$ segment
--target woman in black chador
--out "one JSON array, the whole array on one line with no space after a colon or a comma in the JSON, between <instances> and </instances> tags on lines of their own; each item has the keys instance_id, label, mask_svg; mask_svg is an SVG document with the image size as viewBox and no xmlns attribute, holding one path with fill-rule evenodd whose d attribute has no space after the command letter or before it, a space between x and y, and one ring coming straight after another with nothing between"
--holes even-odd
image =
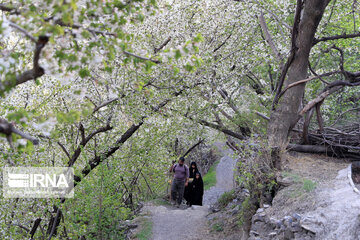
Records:
<instances>
[{"instance_id":1,"label":"woman in black chador","mask_svg":"<svg viewBox=\"0 0 360 240\"><path fill-rule=\"evenodd\" d=\"M196 173L199 172L199 171L195 162L191 162L189 170L189 182L187 187L185 187L184 196L185 199L187 203L187 205L190 205L191 194L192 186L192 180L194 180L196 176Z\"/></svg>"},{"instance_id":2,"label":"woman in black chador","mask_svg":"<svg viewBox=\"0 0 360 240\"><path fill-rule=\"evenodd\" d=\"M200 173L198 172L197 172L193 181L191 185L190 196L190 205L198 205L202 206L203 195L204 191L203 181Z\"/></svg>"}]
</instances>

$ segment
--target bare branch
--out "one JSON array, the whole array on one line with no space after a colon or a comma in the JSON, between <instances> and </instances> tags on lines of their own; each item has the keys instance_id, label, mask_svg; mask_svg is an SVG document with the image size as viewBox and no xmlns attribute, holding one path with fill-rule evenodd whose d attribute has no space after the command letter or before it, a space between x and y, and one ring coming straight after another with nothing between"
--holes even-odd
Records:
<instances>
[{"instance_id":1,"label":"bare branch","mask_svg":"<svg viewBox=\"0 0 360 240\"><path fill-rule=\"evenodd\" d=\"M281 61L282 59L282 58L276 46L275 45L271 35L269 31L264 17L262 11L259 17L259 22L262 29L265 35L265 39L269 45L278 61Z\"/></svg>"},{"instance_id":2,"label":"bare branch","mask_svg":"<svg viewBox=\"0 0 360 240\"><path fill-rule=\"evenodd\" d=\"M13 14L17 15L21 13L15 8L9 7L4 4L0 4L0 10L3 11L11 13L9 14Z\"/></svg>"},{"instance_id":3,"label":"bare branch","mask_svg":"<svg viewBox=\"0 0 360 240\"><path fill-rule=\"evenodd\" d=\"M40 225L40 223L42 219L40 218L39 218L35 220L34 223L34 224L29 234L30 234L31 238L33 238L34 234L35 234L37 229Z\"/></svg>"},{"instance_id":4,"label":"bare branch","mask_svg":"<svg viewBox=\"0 0 360 240\"><path fill-rule=\"evenodd\" d=\"M32 136L19 130L13 126L14 125L10 123L6 120L2 118L0 118L0 133L4 133L7 137L10 145L12 142L11 134L13 133L18 135L25 139L29 140L30 141L35 145L39 144L39 140Z\"/></svg>"},{"instance_id":5,"label":"bare branch","mask_svg":"<svg viewBox=\"0 0 360 240\"><path fill-rule=\"evenodd\" d=\"M154 52L155 54L159 52L161 50L171 41L171 36L157 48L154 48Z\"/></svg>"},{"instance_id":6,"label":"bare branch","mask_svg":"<svg viewBox=\"0 0 360 240\"><path fill-rule=\"evenodd\" d=\"M160 62L159 60L155 60L150 58L139 56L133 53L127 51L123 51L124 53L124 54L140 59L145 61L149 61L153 62L157 64L161 63Z\"/></svg>"},{"instance_id":7,"label":"bare branch","mask_svg":"<svg viewBox=\"0 0 360 240\"><path fill-rule=\"evenodd\" d=\"M67 156L69 159L70 161L71 159L70 154L69 153L61 142L57 142L57 143L61 148Z\"/></svg>"},{"instance_id":8,"label":"bare branch","mask_svg":"<svg viewBox=\"0 0 360 240\"><path fill-rule=\"evenodd\" d=\"M225 133L225 134L236 138L242 140L244 139L244 135L243 137L242 135L225 128L219 125L205 121L206 120L194 120L197 122L202 125L209 127L222 132ZM188 117L189 118L192 120L193 120L192 118Z\"/></svg>"},{"instance_id":9,"label":"bare branch","mask_svg":"<svg viewBox=\"0 0 360 240\"><path fill-rule=\"evenodd\" d=\"M279 100L279 94L281 93L284 82L288 71L295 57L296 52L297 50L296 41L298 34L301 15L301 13L303 6L303 1L301 0L297 0L297 4L292 32L291 43L291 53L282 69L282 72L276 87L276 94L273 101L272 108L274 110Z\"/></svg>"},{"instance_id":10,"label":"bare branch","mask_svg":"<svg viewBox=\"0 0 360 240\"><path fill-rule=\"evenodd\" d=\"M320 38L318 39L315 38L313 41L313 46L320 42L335 40L343 39L347 39L360 37L360 31L359 33L349 34L344 34L332 36Z\"/></svg>"},{"instance_id":11,"label":"bare branch","mask_svg":"<svg viewBox=\"0 0 360 240\"><path fill-rule=\"evenodd\" d=\"M27 232L28 232L31 230L26 227L20 224L16 223L11 223L13 224L8 224L11 225L19 227Z\"/></svg>"},{"instance_id":12,"label":"bare branch","mask_svg":"<svg viewBox=\"0 0 360 240\"><path fill-rule=\"evenodd\" d=\"M219 50L219 49L225 45L228 40L228 38L229 40L232 35L232 33L230 33L226 39L217 47L213 50L213 54L214 53Z\"/></svg>"},{"instance_id":13,"label":"bare branch","mask_svg":"<svg viewBox=\"0 0 360 240\"><path fill-rule=\"evenodd\" d=\"M23 28L18 25L14 23L9 21L9 26L10 26L21 32L32 41L35 43L37 42L36 38L34 37L28 32Z\"/></svg>"},{"instance_id":14,"label":"bare branch","mask_svg":"<svg viewBox=\"0 0 360 240\"><path fill-rule=\"evenodd\" d=\"M299 115L302 116L311 109L317 104L323 101L326 97L342 88L344 86L335 86L337 87L330 88L330 89L325 91L318 96L307 104L300 112Z\"/></svg>"},{"instance_id":15,"label":"bare branch","mask_svg":"<svg viewBox=\"0 0 360 240\"><path fill-rule=\"evenodd\" d=\"M255 112L255 114L259 116L268 121L270 121L270 118L267 116L259 112Z\"/></svg>"},{"instance_id":16,"label":"bare branch","mask_svg":"<svg viewBox=\"0 0 360 240\"><path fill-rule=\"evenodd\" d=\"M310 77L296 82L288 85L279 95L278 99L280 99L287 90L300 84L303 84L312 80L327 76L334 75L332 74L342 73L338 71L334 71L332 72L331 72L315 76Z\"/></svg>"},{"instance_id":17,"label":"bare branch","mask_svg":"<svg viewBox=\"0 0 360 240\"><path fill-rule=\"evenodd\" d=\"M183 157L185 157L194 149L204 141L204 139L200 139L200 140L186 151L183 155Z\"/></svg>"},{"instance_id":18,"label":"bare branch","mask_svg":"<svg viewBox=\"0 0 360 240\"><path fill-rule=\"evenodd\" d=\"M97 106L93 109L93 113L97 112L97 111L106 106L112 103L113 102L117 101L120 99L118 98L114 98L112 99L111 99Z\"/></svg>"},{"instance_id":19,"label":"bare branch","mask_svg":"<svg viewBox=\"0 0 360 240\"><path fill-rule=\"evenodd\" d=\"M337 122L341 119L342 116L349 112L354 111L359 111L360 109L360 108L353 108L349 109L347 111L343 112L339 115L338 114L338 118L336 120L331 126L335 126Z\"/></svg>"},{"instance_id":20,"label":"bare branch","mask_svg":"<svg viewBox=\"0 0 360 240\"><path fill-rule=\"evenodd\" d=\"M69 168L70 167L73 166L73 165L77 159L79 157L83 147L85 147L88 142L95 136L100 133L108 131L112 129L113 127L112 128L109 124L105 125L107 126L101 127L91 133L85 138L83 138L78 147L73 154L71 158L68 163Z\"/></svg>"},{"instance_id":21,"label":"bare branch","mask_svg":"<svg viewBox=\"0 0 360 240\"><path fill-rule=\"evenodd\" d=\"M34 80L38 77L40 77L45 73L43 68L39 65L40 54L43 48L47 43L49 39L47 36L40 36L38 40L36 42L33 59L33 69L25 71L20 75L16 77L15 81L11 80L4 82L3 84L8 87L12 87L26 82L30 80Z\"/></svg>"},{"instance_id":22,"label":"bare branch","mask_svg":"<svg viewBox=\"0 0 360 240\"><path fill-rule=\"evenodd\" d=\"M88 175L92 169L96 168L100 163L115 153L122 145L123 144L137 131L143 123L143 121L141 121L141 122L137 124L133 124L115 143L113 147L111 147L106 151L95 157L91 160L89 162L88 166L85 167L82 171L82 177L84 177ZM77 184L77 183L81 181L81 178L77 176L74 176L74 188Z\"/></svg>"}]
</instances>

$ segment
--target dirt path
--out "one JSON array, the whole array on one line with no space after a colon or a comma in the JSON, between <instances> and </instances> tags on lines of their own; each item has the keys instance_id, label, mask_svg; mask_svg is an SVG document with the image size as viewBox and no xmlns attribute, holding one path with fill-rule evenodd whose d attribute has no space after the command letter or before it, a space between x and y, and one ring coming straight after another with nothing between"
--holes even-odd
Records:
<instances>
[{"instance_id":1,"label":"dirt path","mask_svg":"<svg viewBox=\"0 0 360 240\"><path fill-rule=\"evenodd\" d=\"M212 187L204 193L204 205L210 205L214 204L217 200L223 193L232 189L234 185L233 176L236 161L233 157L233 151L227 148L223 144L217 143L214 145L220 150L223 155L219 163L216 168L216 177L217 181L215 186Z\"/></svg>"},{"instance_id":2,"label":"dirt path","mask_svg":"<svg viewBox=\"0 0 360 240\"><path fill-rule=\"evenodd\" d=\"M214 204L221 194L232 189L233 185L233 170L235 165L235 161L232 157L232 151L227 149L223 144L218 143L216 145L223 154L223 156L216 168L217 180L217 185L204 192L204 206L195 206L186 209L185 207L178 209L171 206L158 206L150 205L145 207L147 211L149 211L152 217L153 225L153 231L152 240L178 240L189 239L193 240L210 239L208 240L215 239L211 234L208 226L206 216L209 212L209 205Z\"/></svg>"}]
</instances>

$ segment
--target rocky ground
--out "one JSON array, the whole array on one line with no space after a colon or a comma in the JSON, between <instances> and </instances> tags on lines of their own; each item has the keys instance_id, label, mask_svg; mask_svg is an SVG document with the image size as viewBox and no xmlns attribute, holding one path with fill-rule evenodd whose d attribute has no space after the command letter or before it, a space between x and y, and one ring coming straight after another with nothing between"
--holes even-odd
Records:
<instances>
[{"instance_id":1,"label":"rocky ground","mask_svg":"<svg viewBox=\"0 0 360 240\"><path fill-rule=\"evenodd\" d=\"M298 156L288 156L287 169L288 173L284 175L282 181L287 182L288 186L281 190L274 199L272 206L265 206L259 209L252 219L252 225L249 239L253 240L282 239L293 239L304 240L308 239L331 240L356 240L360 239L360 195L354 192L349 182L348 175L350 168L349 163L340 162L336 159L329 158L316 155L306 155L302 154ZM311 187L311 182L317 184Z\"/></svg>"}]
</instances>

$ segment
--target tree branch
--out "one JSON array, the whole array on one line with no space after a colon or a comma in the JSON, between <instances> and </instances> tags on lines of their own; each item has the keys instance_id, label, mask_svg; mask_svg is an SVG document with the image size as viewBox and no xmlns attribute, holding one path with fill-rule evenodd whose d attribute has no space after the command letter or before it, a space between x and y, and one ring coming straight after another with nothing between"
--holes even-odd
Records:
<instances>
[{"instance_id":1,"label":"tree branch","mask_svg":"<svg viewBox=\"0 0 360 240\"><path fill-rule=\"evenodd\" d=\"M123 51L124 54L140 59L145 61L149 61L153 62L157 64L162 63L158 60L157 60L145 57L139 56L133 53L127 51Z\"/></svg>"},{"instance_id":2,"label":"tree branch","mask_svg":"<svg viewBox=\"0 0 360 240\"><path fill-rule=\"evenodd\" d=\"M92 170L97 167L100 163L109 157L113 154L138 130L143 123L143 121L141 121L141 122L137 124L133 124L115 143L113 147L111 147L106 151L95 157L91 160L89 162L88 166L85 167L81 172L83 177L87 176L90 172ZM81 178L77 176L74 176L74 188L77 184L77 183L81 181Z\"/></svg>"},{"instance_id":3,"label":"tree branch","mask_svg":"<svg viewBox=\"0 0 360 240\"><path fill-rule=\"evenodd\" d=\"M10 12L8 13L18 15L21 13L15 8L9 7L3 4L0 4L0 9L1 11Z\"/></svg>"},{"instance_id":4,"label":"tree branch","mask_svg":"<svg viewBox=\"0 0 360 240\"><path fill-rule=\"evenodd\" d=\"M269 31L264 17L262 12L261 11L259 18L259 22L262 29L265 35L265 39L268 43L274 54L278 61L281 61L282 59L281 55L280 54L273 41L272 36L271 36Z\"/></svg>"},{"instance_id":5,"label":"tree branch","mask_svg":"<svg viewBox=\"0 0 360 240\"><path fill-rule=\"evenodd\" d=\"M30 141L35 145L39 144L39 140L32 136L19 130L13 126L14 125L10 123L6 120L2 118L0 118L0 133L4 133L7 137L10 145L12 142L11 134L13 133L18 135L25 139L29 140Z\"/></svg>"},{"instance_id":6,"label":"tree branch","mask_svg":"<svg viewBox=\"0 0 360 240\"><path fill-rule=\"evenodd\" d=\"M204 139L200 139L198 142L191 147L184 153L182 157L185 157L194 149L204 141Z\"/></svg>"},{"instance_id":7,"label":"tree branch","mask_svg":"<svg viewBox=\"0 0 360 240\"><path fill-rule=\"evenodd\" d=\"M93 113L97 112L97 111L106 106L112 103L113 102L117 101L120 99L118 98L114 98L112 99L111 99L97 106L93 109Z\"/></svg>"},{"instance_id":8,"label":"tree branch","mask_svg":"<svg viewBox=\"0 0 360 240\"><path fill-rule=\"evenodd\" d=\"M35 43L37 42L36 38L34 37L28 32L23 28L16 24L10 21L9 22L9 26L10 26L21 32L32 41Z\"/></svg>"},{"instance_id":9,"label":"tree branch","mask_svg":"<svg viewBox=\"0 0 360 240\"><path fill-rule=\"evenodd\" d=\"M259 116L268 121L270 121L270 118L267 116L259 112L255 112L255 114Z\"/></svg>"},{"instance_id":10,"label":"tree branch","mask_svg":"<svg viewBox=\"0 0 360 240\"><path fill-rule=\"evenodd\" d=\"M315 38L313 41L313 46L320 42L329 41L333 40L346 39L360 37L360 31L359 33L349 34L344 34L332 36L320 38L318 39Z\"/></svg>"},{"instance_id":11,"label":"tree branch","mask_svg":"<svg viewBox=\"0 0 360 240\"><path fill-rule=\"evenodd\" d=\"M206 126L222 132L228 135L236 138L241 140L245 139L243 138L245 137L237 133L223 127L219 125L205 121L206 120L195 120L195 121L204 126ZM192 120L191 117L190 119Z\"/></svg>"},{"instance_id":12,"label":"tree branch","mask_svg":"<svg viewBox=\"0 0 360 240\"><path fill-rule=\"evenodd\" d=\"M316 79L323 77L328 76L339 73L342 73L339 71L335 71L331 72L315 76L310 77L296 82L288 85L279 95L278 98L279 100L287 90L300 84L302 84L310 81Z\"/></svg>"},{"instance_id":13,"label":"tree branch","mask_svg":"<svg viewBox=\"0 0 360 240\"><path fill-rule=\"evenodd\" d=\"M290 55L287 60L287 61L283 67L279 80L276 86L276 93L273 101L272 108L274 110L279 100L279 94L281 93L283 85L284 84L287 73L295 57L296 52L297 50L296 41L298 34L300 21L301 17L301 13L303 6L303 1L301 0L297 0L297 4L292 31L291 44L291 51Z\"/></svg>"},{"instance_id":14,"label":"tree branch","mask_svg":"<svg viewBox=\"0 0 360 240\"><path fill-rule=\"evenodd\" d=\"M66 149L62 143L58 142L57 143L61 148L64 152L68 158L70 161L71 159L70 154L69 153Z\"/></svg>"},{"instance_id":15,"label":"tree branch","mask_svg":"<svg viewBox=\"0 0 360 240\"><path fill-rule=\"evenodd\" d=\"M33 69L25 71L20 75L16 77L15 82L14 80L10 80L3 83L6 87L10 88L15 86L37 78L42 76L45 73L43 68L39 65L40 53L43 48L47 43L49 39L47 36L40 36L36 43L33 59Z\"/></svg>"},{"instance_id":16,"label":"tree branch","mask_svg":"<svg viewBox=\"0 0 360 240\"><path fill-rule=\"evenodd\" d=\"M158 53L158 52L164 48L171 40L171 36L157 48L154 48L154 54Z\"/></svg>"},{"instance_id":17,"label":"tree branch","mask_svg":"<svg viewBox=\"0 0 360 240\"><path fill-rule=\"evenodd\" d=\"M304 114L314 107L315 105L323 101L326 97L342 88L344 86L337 86L330 88L331 89L325 91L318 96L314 99L309 102L300 112L299 114L301 117L305 115Z\"/></svg>"},{"instance_id":18,"label":"tree branch","mask_svg":"<svg viewBox=\"0 0 360 240\"><path fill-rule=\"evenodd\" d=\"M108 131L114 128L109 125L108 123L106 126L99 128L91 133L85 138L83 138L78 147L73 154L71 158L68 163L69 168L70 167L73 166L73 165L77 159L79 157L83 147L85 147L88 142L96 135L100 133Z\"/></svg>"}]
</instances>

